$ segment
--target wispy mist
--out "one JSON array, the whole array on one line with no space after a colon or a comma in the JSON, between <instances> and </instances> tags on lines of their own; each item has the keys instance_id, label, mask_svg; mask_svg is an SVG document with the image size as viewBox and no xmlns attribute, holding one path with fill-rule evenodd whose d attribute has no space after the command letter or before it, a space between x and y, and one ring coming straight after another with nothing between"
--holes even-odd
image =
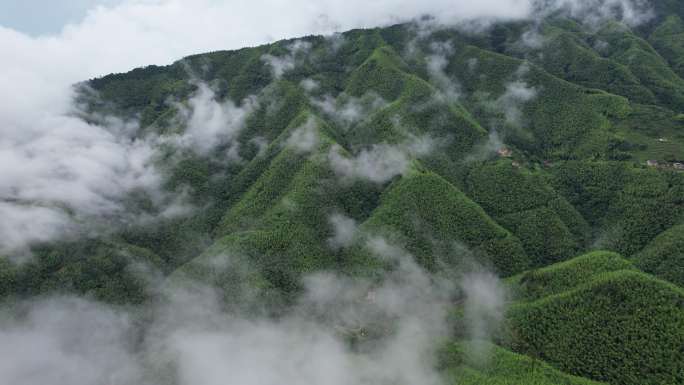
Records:
<instances>
[{"instance_id":1,"label":"wispy mist","mask_svg":"<svg viewBox=\"0 0 684 385\"><path fill-rule=\"evenodd\" d=\"M375 93L371 92L361 97L355 97L342 93L336 98L329 95L325 95L320 98L311 98L311 103L320 109L326 116L331 118L335 122L339 124L345 129L349 128L350 126L368 118L371 114L387 106L388 103L381 97Z\"/></svg>"},{"instance_id":2,"label":"wispy mist","mask_svg":"<svg viewBox=\"0 0 684 385\"><path fill-rule=\"evenodd\" d=\"M18 248L28 241L45 239L60 229L69 228L74 222L70 219L93 217L110 217L124 210L122 199L125 193L137 189L146 191L163 203L164 195L158 188L161 177L153 165L153 143L144 138L139 138L132 136L137 130L128 123L115 119L109 119L100 125L89 124L75 116L57 113L51 105L47 111L36 111L30 115L17 110L6 116L9 120L1 128L3 135L0 141L0 202L0 209L5 225L0 226L1 248ZM25 230L41 228L42 232Z\"/></svg>"},{"instance_id":3,"label":"wispy mist","mask_svg":"<svg viewBox=\"0 0 684 385\"><path fill-rule=\"evenodd\" d=\"M647 0L556 0L552 1L537 1L533 2L536 9L535 15L543 16L555 13L562 13L578 19L591 26L595 26L599 23L611 19L618 20L632 26L636 26L650 20L653 16L651 2Z\"/></svg>"},{"instance_id":4,"label":"wispy mist","mask_svg":"<svg viewBox=\"0 0 684 385\"><path fill-rule=\"evenodd\" d=\"M190 148L202 155L207 155L212 150L222 145L229 144L228 155L230 159L239 159L237 144L235 140L237 136L245 126L246 119L257 107L256 97L249 97L242 101L239 106L230 100L222 102L218 101L214 91L206 84L198 83L198 90L188 99L187 104L179 103L174 104L178 111L178 125L185 126L185 132L179 137L175 138L179 145Z\"/></svg>"},{"instance_id":5,"label":"wispy mist","mask_svg":"<svg viewBox=\"0 0 684 385\"><path fill-rule=\"evenodd\" d=\"M466 157L465 161L473 161L486 159L505 148L504 139L512 133L519 135L528 135L526 129L527 123L524 111L526 105L536 99L540 91L539 88L529 85L526 79L531 69L529 63L523 62L511 76L509 80L503 84L503 92L494 99L487 94L480 97L484 99L479 101L484 108L491 116L489 120L489 133L485 141L476 145Z\"/></svg>"},{"instance_id":6,"label":"wispy mist","mask_svg":"<svg viewBox=\"0 0 684 385\"><path fill-rule=\"evenodd\" d=\"M434 141L429 137L414 137L397 144L376 144L367 149L363 149L356 156L344 156L339 145L333 146L328 153L328 160L336 174L343 178L359 178L378 183L384 183L396 176L401 175L408 171L412 159L428 154L435 146Z\"/></svg>"},{"instance_id":7,"label":"wispy mist","mask_svg":"<svg viewBox=\"0 0 684 385\"><path fill-rule=\"evenodd\" d=\"M329 222L333 230L333 236L328 239L329 246L334 249L338 249L350 246L353 242L358 230L358 225L355 220L339 213L335 213L329 217Z\"/></svg>"},{"instance_id":8,"label":"wispy mist","mask_svg":"<svg viewBox=\"0 0 684 385\"><path fill-rule=\"evenodd\" d=\"M285 73L294 69L297 64L297 59L302 57L304 55L308 54L311 48L311 44L305 41L297 40L289 45L287 54L280 56L276 56L269 54L262 55L262 61L269 65L270 68L275 79L280 79Z\"/></svg>"},{"instance_id":9,"label":"wispy mist","mask_svg":"<svg viewBox=\"0 0 684 385\"><path fill-rule=\"evenodd\" d=\"M317 147L320 141L317 124L318 124L314 118L310 117L301 127L296 128L288 138L285 143L287 147L291 148L300 153L310 153Z\"/></svg>"},{"instance_id":10,"label":"wispy mist","mask_svg":"<svg viewBox=\"0 0 684 385\"><path fill-rule=\"evenodd\" d=\"M466 274L462 279L460 285L465 295L464 310L465 324L467 328L466 335L470 339L474 355L473 359L477 362L486 362L489 354L488 349L493 338L498 331L504 316L506 293L503 285L497 277L490 272L483 271Z\"/></svg>"},{"instance_id":11,"label":"wispy mist","mask_svg":"<svg viewBox=\"0 0 684 385\"><path fill-rule=\"evenodd\" d=\"M180 285L172 283L161 285L162 300L140 309L116 308L80 299L60 297L16 304L20 309L11 317L2 316L0 323L0 350L5 358L0 365L0 382L27 385L50 383L55 385L192 384L355 384L380 383L442 385L435 354L441 342L451 334L447 318L457 286L453 280L430 275L418 265L410 254L380 237L364 237L367 249L391 267L380 281L321 272L304 277L304 293L291 309L278 318L240 313L222 303L217 290L198 282ZM461 285L467 294L466 313L473 338L481 340L495 328L502 304L500 288L494 277L483 274L465 278ZM337 221L346 231L354 227L340 215ZM235 268L235 263L222 263L214 268Z\"/></svg>"},{"instance_id":12,"label":"wispy mist","mask_svg":"<svg viewBox=\"0 0 684 385\"><path fill-rule=\"evenodd\" d=\"M441 42L439 43L432 43L430 46L432 52L427 57L427 66L428 72L433 83L436 84L440 92L440 96L446 101L452 103L458 101L461 95L460 86L455 79L453 79L446 73L446 69L449 63L449 59L454 53L454 48L450 42Z\"/></svg>"},{"instance_id":13,"label":"wispy mist","mask_svg":"<svg viewBox=\"0 0 684 385\"><path fill-rule=\"evenodd\" d=\"M514 127L519 127L524 123L522 122L523 114L522 109L524 105L535 98L538 92L536 88L529 86L524 79L530 70L529 64L523 63L514 74L513 80L505 84L505 91L496 101L496 106L502 110L505 117L506 123Z\"/></svg>"},{"instance_id":14,"label":"wispy mist","mask_svg":"<svg viewBox=\"0 0 684 385\"><path fill-rule=\"evenodd\" d=\"M159 199L160 206L170 199L157 192L160 176L154 166L155 143L137 135L137 122L100 117L97 124L89 124L73 115L71 85L87 78L155 63L164 64L193 53L255 45L280 38L382 25L432 14L437 25L453 25L475 19L514 20L537 18L557 12L568 14L592 25L606 19L617 19L633 26L648 20L652 15L646 0L537 1L527 0L446 1L414 2L403 0L367 3L354 0L341 3L333 0L312 3L267 1L259 4L206 0L195 1L169 0L152 1L126 0L114 6L94 8L82 22L65 27L61 33L50 37L34 38L0 26L0 50L13 53L0 63L0 94L4 103L0 107L0 162L3 166L0 178L0 214L13 222L0 226L3 249L20 247L31 241L48 239L70 228L78 216L115 217L122 207L120 200L131 190L142 190ZM183 141L202 154L217 142L226 142L238 132L253 105L251 101L218 101L209 87L200 86L197 93L181 110L189 124ZM405 171L409 152L395 146L379 145L350 160L331 155L342 174L382 181ZM434 46L428 65L432 79L449 99L458 97L458 84L444 75L450 47ZM284 54L270 54L263 57L276 79L282 76L307 56L310 45L297 40ZM353 98L335 102L325 97L317 104L344 122L354 121L365 112ZM512 102L530 99L530 88L519 82L510 85L507 95L500 100L511 122L519 117ZM377 166L392 158L398 164L385 173ZM525 39L530 44L537 44L535 35ZM303 86L313 89L315 82L308 81ZM228 154L236 157L236 147ZM42 231L25 231L30 228Z\"/></svg>"}]
</instances>

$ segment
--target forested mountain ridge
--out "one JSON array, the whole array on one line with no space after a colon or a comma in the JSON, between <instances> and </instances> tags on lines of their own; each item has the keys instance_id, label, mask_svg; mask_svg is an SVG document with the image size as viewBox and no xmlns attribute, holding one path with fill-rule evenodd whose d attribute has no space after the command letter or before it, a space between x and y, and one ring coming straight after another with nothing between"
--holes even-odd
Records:
<instances>
[{"instance_id":1,"label":"forested mountain ridge","mask_svg":"<svg viewBox=\"0 0 684 385\"><path fill-rule=\"evenodd\" d=\"M159 286L186 286L198 281L214 289L222 307L278 318L298 307L311 286L311 276L323 272L366 283L363 293L372 302L388 276L405 268L404 256L436 281L460 282L464 271L488 271L502 278L506 299L476 320L487 325L499 312L497 326L482 335L469 333L469 286L459 285L449 297L449 341L437 352L439 372L451 383L534 384L684 384L684 32L684 7L677 0L654 3L653 18L635 27L609 19L590 23L556 14L533 22L500 22L485 26L440 27L429 20L327 36L310 36L257 47L195 55L168 66L151 66L78 84L78 115L92 124L136 122L131 140L155 144L154 166L162 177L163 203L147 191L134 191L121 201L127 216L104 222L107 230L82 229L58 239L30 245L30 260L17 263L14 254L0 260L0 293L9 308L24 299L54 294L76 294L118 306L143 308L165 296ZM343 325L342 338L362 350L365 343L392 333L391 327L359 321L361 325ZM469 340L487 340L488 360L472 361L482 347Z\"/></svg>"}]
</instances>

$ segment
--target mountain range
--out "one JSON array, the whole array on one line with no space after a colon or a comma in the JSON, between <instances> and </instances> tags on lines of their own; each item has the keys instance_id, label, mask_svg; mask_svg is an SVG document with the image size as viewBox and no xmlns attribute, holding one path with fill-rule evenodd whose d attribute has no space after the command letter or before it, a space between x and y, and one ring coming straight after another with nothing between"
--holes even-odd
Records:
<instances>
[{"instance_id":1,"label":"mountain range","mask_svg":"<svg viewBox=\"0 0 684 385\"><path fill-rule=\"evenodd\" d=\"M220 315L258 322L313 324L311 333L292 332L300 339L316 338L318 328L354 359L342 370L328 368L330 377L364 372L345 381L327 378L325 370L314 380L332 383L567 384L684 384L684 2L656 1L648 18L637 24L554 12L536 20L443 25L428 17L409 23L326 36L308 36L255 47L190 56L168 66L149 66L76 84L73 116L93 126L103 126L132 148L150 148L145 170L154 170L154 188L134 188L116 199L117 208L106 215L81 215L78 206L61 208L72 221L61 235L5 252L0 261L0 295L5 313L21 318L26 300L76 296L129 315L137 341L131 349L147 363L142 378L151 383L187 383L184 372L147 344L161 320L183 312L171 305L187 290L197 296L184 308L209 296ZM302 365L322 365L315 349L302 355ZM355 359L400 375L376 374ZM272 344L298 344L266 333ZM198 308L186 316L214 320ZM271 370L266 359L249 370ZM21 205L54 205L23 199ZM213 384L200 375L191 382Z\"/></svg>"}]
</instances>

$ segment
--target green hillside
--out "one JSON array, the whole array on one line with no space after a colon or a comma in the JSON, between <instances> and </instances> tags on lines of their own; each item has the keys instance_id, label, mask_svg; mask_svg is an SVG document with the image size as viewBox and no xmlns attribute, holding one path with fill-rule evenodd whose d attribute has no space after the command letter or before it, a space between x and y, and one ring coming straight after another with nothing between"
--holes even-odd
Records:
<instances>
[{"instance_id":1,"label":"green hillside","mask_svg":"<svg viewBox=\"0 0 684 385\"><path fill-rule=\"evenodd\" d=\"M681 261L684 256L684 228L681 224L671 228L659 235L640 252L634 256L634 263L641 269L662 279L667 280L684 288L684 283L682 269L684 266Z\"/></svg>"},{"instance_id":2,"label":"green hillside","mask_svg":"<svg viewBox=\"0 0 684 385\"><path fill-rule=\"evenodd\" d=\"M136 324L146 326L154 307L165 300L162 289L196 282L209 286L225 308L244 304L248 315L291 316L290 311L324 319L336 313L300 308L313 279L324 273L351 284L373 304L376 289L389 281L398 287L393 274L410 271L423 286L449 281L440 297L452 318L434 345L440 347L436 369L448 384L612 384L684 384L684 5L674 0L656 3L652 20L635 27L608 20L589 26L560 12L536 21L498 22L481 30L444 26L431 28L415 23L349 31L334 37L310 36L251 48L194 55L167 66L151 66L89 80L76 88L82 116L91 123L110 115L140 122L136 137L156 139L155 168L163 177L161 189L193 209L178 215L166 215L147 191L134 191L121 202L129 215L99 231L95 225L60 239L29 244L26 249L0 256L0 299L4 307L51 295L76 295L132 311ZM501 313L494 332L487 334L488 360L473 362L473 349L463 329L471 310L467 277L474 271L490 271L502 280L505 294L491 312ZM211 124L188 119L204 90L211 94L207 101L218 111L245 112L244 123L219 126L226 137L202 137L197 151L186 136ZM399 313L382 318L383 327L363 324L370 311L354 309L349 316L362 325L340 337L356 355L393 332ZM347 298L342 283L334 296L345 304L365 301ZM422 303L418 295L390 303ZM64 214L78 222L82 219L67 207Z\"/></svg>"},{"instance_id":3,"label":"green hillside","mask_svg":"<svg viewBox=\"0 0 684 385\"><path fill-rule=\"evenodd\" d=\"M682 304L684 292L679 288L639 272L627 270L595 274L594 278L585 283L579 280L579 284L565 291L543 296L531 302L517 304L510 309L509 320L512 329L511 346L516 350L537 356L570 373L616 384L631 384L637 382L647 384L680 383L684 380L681 356L681 349L684 338L684 308ZM572 269L579 275L579 269L567 266L548 273L564 277ZM529 278L531 284L537 286L534 278ZM559 289L551 288L550 293Z\"/></svg>"},{"instance_id":4,"label":"green hillside","mask_svg":"<svg viewBox=\"0 0 684 385\"><path fill-rule=\"evenodd\" d=\"M486 364L468 363L469 347L453 343L447 346L443 353L443 365L448 368L446 372L447 383L455 384L513 385L522 383L533 385L597 385L601 383L566 374L555 369L544 362L511 352L500 347L492 345L492 356Z\"/></svg>"}]
</instances>

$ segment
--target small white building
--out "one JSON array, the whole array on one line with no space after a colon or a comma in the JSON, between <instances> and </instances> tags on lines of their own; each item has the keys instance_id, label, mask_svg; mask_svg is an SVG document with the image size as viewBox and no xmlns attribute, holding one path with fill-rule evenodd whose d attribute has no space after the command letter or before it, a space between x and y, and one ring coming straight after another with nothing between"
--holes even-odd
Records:
<instances>
[{"instance_id":1,"label":"small white building","mask_svg":"<svg viewBox=\"0 0 684 385\"><path fill-rule=\"evenodd\" d=\"M513 152L511 149L504 147L497 149L497 154L501 157L508 158L512 157L513 153Z\"/></svg>"}]
</instances>

